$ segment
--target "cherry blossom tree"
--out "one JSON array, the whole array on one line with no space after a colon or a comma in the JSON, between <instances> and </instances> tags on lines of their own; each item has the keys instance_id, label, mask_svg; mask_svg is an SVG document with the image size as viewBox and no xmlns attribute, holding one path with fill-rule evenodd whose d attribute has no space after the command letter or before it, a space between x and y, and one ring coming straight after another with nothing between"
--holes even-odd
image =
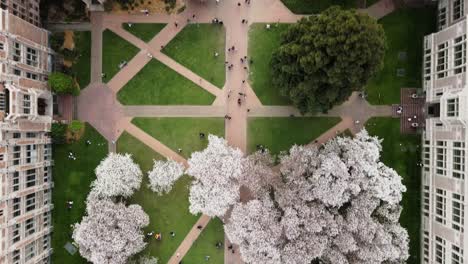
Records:
<instances>
[{"instance_id":1,"label":"cherry blossom tree","mask_svg":"<svg viewBox=\"0 0 468 264\"><path fill-rule=\"evenodd\" d=\"M252 263L311 263L314 259L324 263L405 263L408 257L408 232L397 223L401 212L400 202L405 188L401 182L401 178L396 172L379 161L381 148L380 142L377 138L369 136L366 131L361 131L354 139L337 137L319 148L312 146L295 146L290 149L289 154L282 157L280 162L281 184L269 184L269 191L244 204L238 203L234 207L230 218L225 226L226 233L231 241L239 245L244 261Z\"/></svg>"},{"instance_id":2,"label":"cherry blossom tree","mask_svg":"<svg viewBox=\"0 0 468 264\"><path fill-rule=\"evenodd\" d=\"M212 217L216 216L221 217L225 214L229 207L236 203L239 199L239 179L242 173L242 168L243 154L239 149L230 147L224 139L212 135L208 135L209 144L203 151L193 153L191 157L188 161L189 167L186 172L195 178L191 185L189 198L190 204L189 210L193 214L202 213Z\"/></svg>"},{"instance_id":3,"label":"cherry blossom tree","mask_svg":"<svg viewBox=\"0 0 468 264\"><path fill-rule=\"evenodd\" d=\"M183 175L184 171L184 165L178 162L171 160L165 161L154 161L153 169L148 172L149 180L150 182L148 186L155 192L160 195L170 192L174 183Z\"/></svg>"},{"instance_id":4,"label":"cherry blossom tree","mask_svg":"<svg viewBox=\"0 0 468 264\"><path fill-rule=\"evenodd\" d=\"M79 245L79 253L90 262L98 264L104 263L121 264L126 263L129 257L141 251L146 245L142 228L149 224L149 218L139 205L131 205L127 207L122 203L114 203L107 199L88 199L87 208L87 215L83 217L82 221L74 225L73 240Z\"/></svg>"},{"instance_id":5,"label":"cherry blossom tree","mask_svg":"<svg viewBox=\"0 0 468 264\"><path fill-rule=\"evenodd\" d=\"M91 186L96 195L102 198L107 197L117 197L115 196L130 197L134 192L134 191L140 188L143 175L138 165L132 161L131 154L122 154L110 153L104 160L103 159L95 171L97 178L92 184Z\"/></svg>"}]
</instances>

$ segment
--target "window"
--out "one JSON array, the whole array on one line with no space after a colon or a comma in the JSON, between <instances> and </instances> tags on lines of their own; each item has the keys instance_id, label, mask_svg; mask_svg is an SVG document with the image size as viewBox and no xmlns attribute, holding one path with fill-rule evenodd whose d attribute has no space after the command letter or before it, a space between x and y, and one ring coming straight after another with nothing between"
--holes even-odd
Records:
<instances>
[{"instance_id":1,"label":"window","mask_svg":"<svg viewBox=\"0 0 468 264\"><path fill-rule=\"evenodd\" d=\"M423 163L425 166L429 166L430 164L430 147L426 145L425 145L422 150L423 154Z\"/></svg>"},{"instance_id":2,"label":"window","mask_svg":"<svg viewBox=\"0 0 468 264\"><path fill-rule=\"evenodd\" d=\"M30 114L31 102L30 97L31 96L26 94L24 95L23 96L23 113L26 114Z\"/></svg>"},{"instance_id":3,"label":"window","mask_svg":"<svg viewBox=\"0 0 468 264\"><path fill-rule=\"evenodd\" d=\"M458 247L459 246L453 245L452 246L452 263L450 264L463 264L463 250Z\"/></svg>"},{"instance_id":4,"label":"window","mask_svg":"<svg viewBox=\"0 0 468 264\"><path fill-rule=\"evenodd\" d=\"M13 69L13 74L17 76L21 76L21 70L17 69Z\"/></svg>"},{"instance_id":5,"label":"window","mask_svg":"<svg viewBox=\"0 0 468 264\"><path fill-rule=\"evenodd\" d=\"M429 262L429 232L425 231L423 233L423 250L424 260L425 262Z\"/></svg>"},{"instance_id":6,"label":"window","mask_svg":"<svg viewBox=\"0 0 468 264\"><path fill-rule=\"evenodd\" d=\"M430 206L430 190L429 186L425 185L424 184L423 191L423 208L424 214L425 216L429 216Z\"/></svg>"},{"instance_id":7,"label":"window","mask_svg":"<svg viewBox=\"0 0 468 264\"><path fill-rule=\"evenodd\" d=\"M43 249L44 251L48 249L50 246L50 236L48 235L44 235L43 238Z\"/></svg>"},{"instance_id":8,"label":"window","mask_svg":"<svg viewBox=\"0 0 468 264\"><path fill-rule=\"evenodd\" d=\"M445 43L443 43L438 45L437 58L437 63L436 68L437 78L443 78L447 76L448 72L447 73L448 53L448 45L446 41Z\"/></svg>"},{"instance_id":9,"label":"window","mask_svg":"<svg viewBox=\"0 0 468 264\"><path fill-rule=\"evenodd\" d=\"M453 142L453 171L452 176L455 178L460 179L464 179L465 165L465 143L463 142Z\"/></svg>"},{"instance_id":10,"label":"window","mask_svg":"<svg viewBox=\"0 0 468 264\"><path fill-rule=\"evenodd\" d=\"M43 227L46 228L50 226L50 220L51 220L50 216L50 212L48 211L46 212L44 212L43 215Z\"/></svg>"},{"instance_id":11,"label":"window","mask_svg":"<svg viewBox=\"0 0 468 264\"><path fill-rule=\"evenodd\" d=\"M31 132L27 132L26 134L26 138L35 138L36 137L36 133Z\"/></svg>"},{"instance_id":12,"label":"window","mask_svg":"<svg viewBox=\"0 0 468 264\"><path fill-rule=\"evenodd\" d=\"M12 179L12 191L14 192L19 190L20 188L19 176L19 172L13 172Z\"/></svg>"},{"instance_id":13,"label":"window","mask_svg":"<svg viewBox=\"0 0 468 264\"><path fill-rule=\"evenodd\" d=\"M31 187L36 185L36 169L31 169L26 171L26 188Z\"/></svg>"},{"instance_id":14,"label":"window","mask_svg":"<svg viewBox=\"0 0 468 264\"><path fill-rule=\"evenodd\" d=\"M437 236L435 238L435 262L439 264L445 264L445 240Z\"/></svg>"},{"instance_id":15,"label":"window","mask_svg":"<svg viewBox=\"0 0 468 264\"><path fill-rule=\"evenodd\" d=\"M429 81L431 78L431 50L429 49L430 50L426 50L426 54L424 56L424 76L425 80Z\"/></svg>"},{"instance_id":16,"label":"window","mask_svg":"<svg viewBox=\"0 0 468 264\"><path fill-rule=\"evenodd\" d=\"M44 144L44 160L51 160L52 156L52 146L50 144L46 144L45 146Z\"/></svg>"},{"instance_id":17,"label":"window","mask_svg":"<svg viewBox=\"0 0 468 264\"><path fill-rule=\"evenodd\" d=\"M15 132L14 134L13 132L13 137L14 139L18 139L21 138L21 133L17 132Z\"/></svg>"},{"instance_id":18,"label":"window","mask_svg":"<svg viewBox=\"0 0 468 264\"><path fill-rule=\"evenodd\" d=\"M17 249L13 251L12 256L12 263L14 264L18 264L20 263L20 259L21 255L20 256L20 251L21 250Z\"/></svg>"},{"instance_id":19,"label":"window","mask_svg":"<svg viewBox=\"0 0 468 264\"><path fill-rule=\"evenodd\" d=\"M12 228L12 242L13 244L19 241L20 239L20 230L21 226L18 222L17 224L14 224Z\"/></svg>"},{"instance_id":20,"label":"window","mask_svg":"<svg viewBox=\"0 0 468 264\"><path fill-rule=\"evenodd\" d=\"M20 43L17 42L13 42L13 46L12 44L13 50L13 60L17 62L21 61L21 47Z\"/></svg>"},{"instance_id":21,"label":"window","mask_svg":"<svg viewBox=\"0 0 468 264\"><path fill-rule=\"evenodd\" d=\"M435 201L435 220L440 223L445 224L446 222L446 191L441 189L436 188Z\"/></svg>"},{"instance_id":22,"label":"window","mask_svg":"<svg viewBox=\"0 0 468 264\"><path fill-rule=\"evenodd\" d=\"M26 72L26 78L36 80L38 80L38 75L34 73L28 72Z\"/></svg>"},{"instance_id":23,"label":"window","mask_svg":"<svg viewBox=\"0 0 468 264\"><path fill-rule=\"evenodd\" d=\"M446 24L446 9L445 7L438 9L438 20L439 30L443 28Z\"/></svg>"},{"instance_id":24,"label":"window","mask_svg":"<svg viewBox=\"0 0 468 264\"><path fill-rule=\"evenodd\" d=\"M26 148L26 163L36 163L37 161L37 156L36 145L27 145Z\"/></svg>"},{"instance_id":25,"label":"window","mask_svg":"<svg viewBox=\"0 0 468 264\"><path fill-rule=\"evenodd\" d=\"M50 193L49 189L45 189L43 192L43 203L44 205L48 205L50 201Z\"/></svg>"},{"instance_id":26,"label":"window","mask_svg":"<svg viewBox=\"0 0 468 264\"><path fill-rule=\"evenodd\" d=\"M455 0L453 3L453 20L457 20L464 16L464 0Z\"/></svg>"},{"instance_id":27,"label":"window","mask_svg":"<svg viewBox=\"0 0 468 264\"><path fill-rule=\"evenodd\" d=\"M459 114L459 106L458 102L459 102L458 98L454 98L456 99L451 99L447 100L448 107L447 112L447 116L451 116L451 117L460 115Z\"/></svg>"},{"instance_id":28,"label":"window","mask_svg":"<svg viewBox=\"0 0 468 264\"><path fill-rule=\"evenodd\" d=\"M30 218L25 221L25 237L27 237L35 232L35 222L34 218Z\"/></svg>"},{"instance_id":29,"label":"window","mask_svg":"<svg viewBox=\"0 0 468 264\"><path fill-rule=\"evenodd\" d=\"M463 233L464 229L463 230L464 218L464 196L454 193L452 195L452 227L453 229Z\"/></svg>"},{"instance_id":30,"label":"window","mask_svg":"<svg viewBox=\"0 0 468 264\"><path fill-rule=\"evenodd\" d=\"M3 161L4 159L4 154L1 154L0 152L0 161Z\"/></svg>"},{"instance_id":31,"label":"window","mask_svg":"<svg viewBox=\"0 0 468 264\"><path fill-rule=\"evenodd\" d=\"M15 146L13 147L12 156L12 161L13 165L18 165L20 164L21 152L21 147L19 146Z\"/></svg>"},{"instance_id":32,"label":"window","mask_svg":"<svg viewBox=\"0 0 468 264\"><path fill-rule=\"evenodd\" d=\"M33 194L28 194L26 197L26 212L27 212L31 211L35 209L36 195L35 193L31 193Z\"/></svg>"},{"instance_id":33,"label":"window","mask_svg":"<svg viewBox=\"0 0 468 264\"><path fill-rule=\"evenodd\" d=\"M51 170L50 171L49 167L44 167L44 174L43 179L44 183L47 183L49 180L49 174Z\"/></svg>"},{"instance_id":34,"label":"window","mask_svg":"<svg viewBox=\"0 0 468 264\"><path fill-rule=\"evenodd\" d=\"M13 217L19 216L21 213L21 198L19 197L13 199L13 207L12 214L13 212Z\"/></svg>"},{"instance_id":35,"label":"window","mask_svg":"<svg viewBox=\"0 0 468 264\"><path fill-rule=\"evenodd\" d=\"M438 175L445 176L446 174L446 164L447 152L446 145L447 147L447 142L445 141L437 141L436 144L436 172Z\"/></svg>"},{"instance_id":36,"label":"window","mask_svg":"<svg viewBox=\"0 0 468 264\"><path fill-rule=\"evenodd\" d=\"M32 66L37 67L38 63L38 54L37 50L33 49L34 48L27 47L26 50L26 64Z\"/></svg>"},{"instance_id":37,"label":"window","mask_svg":"<svg viewBox=\"0 0 468 264\"><path fill-rule=\"evenodd\" d=\"M25 260L26 262L30 260L35 256L36 252L36 246L35 242L37 241L34 241L25 246Z\"/></svg>"},{"instance_id":38,"label":"window","mask_svg":"<svg viewBox=\"0 0 468 264\"><path fill-rule=\"evenodd\" d=\"M454 48L453 46L454 52L454 74L458 74L466 71L465 64L466 66L466 35L465 35L455 38L454 43Z\"/></svg>"},{"instance_id":39,"label":"window","mask_svg":"<svg viewBox=\"0 0 468 264\"><path fill-rule=\"evenodd\" d=\"M0 42L0 50L4 50L4 43Z\"/></svg>"}]
</instances>

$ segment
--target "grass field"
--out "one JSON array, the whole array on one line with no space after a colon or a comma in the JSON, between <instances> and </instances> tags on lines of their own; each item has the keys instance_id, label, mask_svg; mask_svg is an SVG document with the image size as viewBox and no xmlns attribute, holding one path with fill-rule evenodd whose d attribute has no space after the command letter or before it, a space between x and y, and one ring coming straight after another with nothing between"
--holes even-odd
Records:
<instances>
[{"instance_id":1,"label":"grass field","mask_svg":"<svg viewBox=\"0 0 468 264\"><path fill-rule=\"evenodd\" d=\"M283 4L290 9L293 13L300 14L315 14L320 12L334 5L342 6L340 7L345 8L357 8L358 0L301 0L282 0Z\"/></svg>"},{"instance_id":2,"label":"grass field","mask_svg":"<svg viewBox=\"0 0 468 264\"><path fill-rule=\"evenodd\" d=\"M116 73L120 71L118 66L123 60L128 62L138 53L139 49L116 34L110 30L106 29L103 33L102 61L102 71L106 74L105 78L103 78L103 82L109 81Z\"/></svg>"},{"instance_id":3,"label":"grass field","mask_svg":"<svg viewBox=\"0 0 468 264\"><path fill-rule=\"evenodd\" d=\"M79 57L74 62L72 66L72 71L77 80L78 84L79 84L81 89L84 89L90 83L91 67L91 31L83 31L81 32L75 31L74 34L75 49L79 50Z\"/></svg>"},{"instance_id":4,"label":"grass field","mask_svg":"<svg viewBox=\"0 0 468 264\"><path fill-rule=\"evenodd\" d=\"M400 9L382 18L379 22L383 26L386 35L388 48L385 54L384 61L384 66L382 70L368 82L366 89L368 96L367 100L372 104L396 104L400 102L400 89L403 87L410 87L421 88L421 77L423 46L423 37L428 34L434 32L436 24L436 9L431 7L426 8L412 9ZM397 76L397 69L404 69L406 75L401 77ZM399 59L399 52L406 52L406 58Z\"/></svg>"},{"instance_id":5,"label":"grass field","mask_svg":"<svg viewBox=\"0 0 468 264\"><path fill-rule=\"evenodd\" d=\"M275 88L272 83L272 72L270 64L273 52L280 47L281 33L284 32L288 28L288 24L281 24L273 25L268 31L265 27L265 24L261 23L252 24L249 30L249 37L248 56L253 62L250 66L250 73L249 80L254 91L262 103L266 105L288 105L292 104L288 98L281 95L279 89Z\"/></svg>"},{"instance_id":6,"label":"grass field","mask_svg":"<svg viewBox=\"0 0 468 264\"><path fill-rule=\"evenodd\" d=\"M262 145L269 150L273 154L278 154L282 151L288 151L293 144L302 145L307 144L311 142L316 138L341 121L339 117L335 118L329 117L278 117L276 118L249 118L248 123L248 140L247 144L249 153L256 151L256 145Z\"/></svg>"},{"instance_id":7,"label":"grass field","mask_svg":"<svg viewBox=\"0 0 468 264\"><path fill-rule=\"evenodd\" d=\"M164 47L163 52L181 64L211 83L220 88L224 87L225 79L225 31L223 26L212 24L189 24L173 39ZM216 58L215 51L219 54Z\"/></svg>"},{"instance_id":8,"label":"grass field","mask_svg":"<svg viewBox=\"0 0 468 264\"><path fill-rule=\"evenodd\" d=\"M216 248L216 244L220 242L224 244L224 233L223 224L219 217L211 220L206 227L194 243L183 259L183 263L191 264L206 263L213 263L220 264L224 263L224 247ZM207 262L204 258L209 255L209 259Z\"/></svg>"},{"instance_id":9,"label":"grass field","mask_svg":"<svg viewBox=\"0 0 468 264\"><path fill-rule=\"evenodd\" d=\"M166 26L166 24L160 23L141 23L133 24L130 28L127 22L122 25L124 29L131 33L145 42L148 42L158 33Z\"/></svg>"},{"instance_id":10,"label":"grass field","mask_svg":"<svg viewBox=\"0 0 468 264\"><path fill-rule=\"evenodd\" d=\"M207 138L210 133L224 138L224 118L134 118L131 122L176 152L179 148L183 149L181 155L187 158L191 155L192 152L202 150L206 147L208 142ZM199 133L203 133L206 135L205 139L200 139Z\"/></svg>"},{"instance_id":11,"label":"grass field","mask_svg":"<svg viewBox=\"0 0 468 264\"><path fill-rule=\"evenodd\" d=\"M402 226L408 230L410 241L410 256L407 262L409 264L420 264L420 232L421 216L420 205L421 201L420 196L421 184L420 180L421 176L421 169L416 165L420 160L420 149L421 139L420 135L400 135L400 123L399 119L385 118L373 118L367 121L366 127L370 135L375 135L383 139L383 149L381 159L386 165L396 170L403 177L403 183L408 191L404 193L402 202L403 210L400 219Z\"/></svg>"},{"instance_id":12,"label":"grass field","mask_svg":"<svg viewBox=\"0 0 468 264\"><path fill-rule=\"evenodd\" d=\"M198 216L191 215L188 210L188 187L191 181L188 176L184 176L177 181L170 193L160 196L151 191L147 186L148 182L147 173L153 167L153 160L163 159L163 157L129 134L124 132L117 142L117 150L121 153L131 153L134 161L139 164L145 175L141 188L131 197L130 202L141 205L144 210L150 217L150 225L145 229L145 233L153 231L162 233L162 240L158 241L154 237L147 240L148 244L146 248L139 254L155 256L158 257L161 263L166 263L175 251L185 236L190 230L197 220ZM170 232L175 232L175 237L170 237Z\"/></svg>"},{"instance_id":13,"label":"grass field","mask_svg":"<svg viewBox=\"0 0 468 264\"><path fill-rule=\"evenodd\" d=\"M64 263L71 264L88 263L77 253L72 256L64 249L65 244L72 241L72 231L70 225L80 221L85 212L85 201L90 188L90 184L95 178L94 170L102 159L106 156L108 151L107 142L96 130L89 125L86 125L85 132L82 138L77 142L71 144L53 145L53 158L55 162L53 169L53 173L54 189L52 194L52 198L54 206L52 213L53 226L54 230L52 234L52 246L54 250L52 257L53 263ZM70 200L74 202L72 209L67 209L66 204ZM69 152L73 153L77 159L75 160L68 159ZM91 146L85 144L86 140L91 140Z\"/></svg>"},{"instance_id":14,"label":"grass field","mask_svg":"<svg viewBox=\"0 0 468 264\"><path fill-rule=\"evenodd\" d=\"M119 91L117 96L120 102L125 105L180 105L184 104L197 105L210 105L216 97L205 90L155 59L153 59L147 64Z\"/></svg>"}]
</instances>

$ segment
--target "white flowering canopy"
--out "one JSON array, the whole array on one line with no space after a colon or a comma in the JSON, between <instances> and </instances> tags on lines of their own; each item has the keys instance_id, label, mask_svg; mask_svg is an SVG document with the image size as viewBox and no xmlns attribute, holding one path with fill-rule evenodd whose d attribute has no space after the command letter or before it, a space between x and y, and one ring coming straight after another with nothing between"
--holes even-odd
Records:
<instances>
[{"instance_id":1,"label":"white flowering canopy","mask_svg":"<svg viewBox=\"0 0 468 264\"><path fill-rule=\"evenodd\" d=\"M131 205L127 207L121 203L114 203L107 199L100 200L89 198L87 205L87 216L83 217L81 223L75 224L72 238L79 246L79 251L81 255L89 261L96 264L106 263L119 264L126 264L129 257L143 250L146 245L142 228L149 224L149 218L139 205Z\"/></svg>"},{"instance_id":2,"label":"white flowering canopy","mask_svg":"<svg viewBox=\"0 0 468 264\"><path fill-rule=\"evenodd\" d=\"M134 192L134 191L139 189L142 181L143 174L140 168L133 160L130 154L125 154L109 153L107 157L103 160L101 162L95 171L97 178L91 185L95 193L98 197L105 198L115 197L117 196L130 197Z\"/></svg>"},{"instance_id":3,"label":"white flowering canopy","mask_svg":"<svg viewBox=\"0 0 468 264\"><path fill-rule=\"evenodd\" d=\"M193 214L202 213L212 217L216 216L221 217L225 214L227 210L239 200L239 179L242 173L242 169L243 153L239 149L228 146L227 142L222 138L217 137L213 135L208 135L209 144L203 151L193 153L191 157L188 161L189 167L186 173L195 178L191 186L189 199L190 203L189 211Z\"/></svg>"},{"instance_id":4,"label":"white flowering canopy","mask_svg":"<svg viewBox=\"0 0 468 264\"><path fill-rule=\"evenodd\" d=\"M365 130L353 138L335 138L319 148L312 146L293 146L289 155L282 157L280 165L282 184L272 185L268 194L244 204L236 204L225 229L229 239L239 245L243 260L250 263L310 263L314 260L334 264L406 263L408 256L408 232L397 223L401 212L400 202L405 188L401 182L401 178L396 172L379 161L381 148L380 142L377 138L369 136Z\"/></svg>"},{"instance_id":5,"label":"white flowering canopy","mask_svg":"<svg viewBox=\"0 0 468 264\"><path fill-rule=\"evenodd\" d=\"M184 171L184 165L178 162L172 160L162 161L156 161L155 159L152 171L148 171L149 183L148 187L159 195L162 195L170 192L174 183L183 175Z\"/></svg>"}]
</instances>

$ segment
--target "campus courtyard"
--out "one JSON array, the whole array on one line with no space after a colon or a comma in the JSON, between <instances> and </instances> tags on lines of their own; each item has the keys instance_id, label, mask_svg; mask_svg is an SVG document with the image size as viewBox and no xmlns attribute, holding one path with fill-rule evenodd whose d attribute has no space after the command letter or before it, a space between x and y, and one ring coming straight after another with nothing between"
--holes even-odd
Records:
<instances>
[{"instance_id":1,"label":"campus courtyard","mask_svg":"<svg viewBox=\"0 0 468 264\"><path fill-rule=\"evenodd\" d=\"M399 104L399 89L403 87L421 87L421 82L407 76L417 76L422 61L416 54L422 54L422 41L415 43L407 40L422 26L425 35L435 29L424 22L435 20L434 9L398 9L385 0L371 2L362 10L380 21L386 33L388 49L383 70L364 88L370 97L363 100L356 91L344 104L335 107L325 114L303 116L271 83L270 61L272 52L279 47L281 33L305 14L319 12L337 1L319 1L319 6L303 6L299 1L260 0L237 6L237 2L223 1L219 3L191 1L180 14L122 15L100 12L91 12L91 29L84 36L91 39L91 44L86 44L90 60L88 68L80 61L78 67L90 72L90 76L85 75L81 93L77 100L77 118L87 123L85 133L79 142L54 148L56 189L66 190L62 193L54 192L54 208L53 260L71 264L87 262L77 254L71 255L63 247L71 240L71 225L79 221L83 215L90 182L95 178L94 169L108 152L130 153L145 175L142 186L128 201L140 205L150 218L150 223L145 232L157 231L162 234L162 240L148 238L146 247L140 255L157 257L161 263L241 263L239 251L228 249L230 243L225 237L221 219L190 214L188 197L191 178L185 175L178 180L170 193L158 196L147 187L148 179L146 173L152 168L153 160L171 159L187 165L187 160L193 152L203 150L209 141L200 134L224 137L229 144L247 153L255 152L260 146L269 149L272 154L277 155L295 145L321 144L339 135L352 136L365 127L370 133L383 139L382 161L400 174L408 190L404 195L402 203L404 208L400 221L410 235L410 263L419 263L419 241L420 217L413 213L420 210L420 170L415 165L420 159L419 135L400 135L400 120L392 116L392 104ZM397 21L403 20L412 25L406 30L395 30ZM403 51L409 54L408 60L402 62L395 59L396 54ZM397 77L394 69L406 67L407 77ZM344 8L356 8L356 1L345 1ZM65 159L67 151L76 153L77 160ZM76 205L70 210L64 208L67 200L73 200ZM215 17L223 20L223 24L211 23ZM232 69L226 69L225 62L235 65ZM220 249L215 245L220 242L224 245ZM247 19L247 24L241 23L241 19ZM228 51L234 45L236 51ZM90 139L91 145L84 143Z\"/></svg>"}]
</instances>

